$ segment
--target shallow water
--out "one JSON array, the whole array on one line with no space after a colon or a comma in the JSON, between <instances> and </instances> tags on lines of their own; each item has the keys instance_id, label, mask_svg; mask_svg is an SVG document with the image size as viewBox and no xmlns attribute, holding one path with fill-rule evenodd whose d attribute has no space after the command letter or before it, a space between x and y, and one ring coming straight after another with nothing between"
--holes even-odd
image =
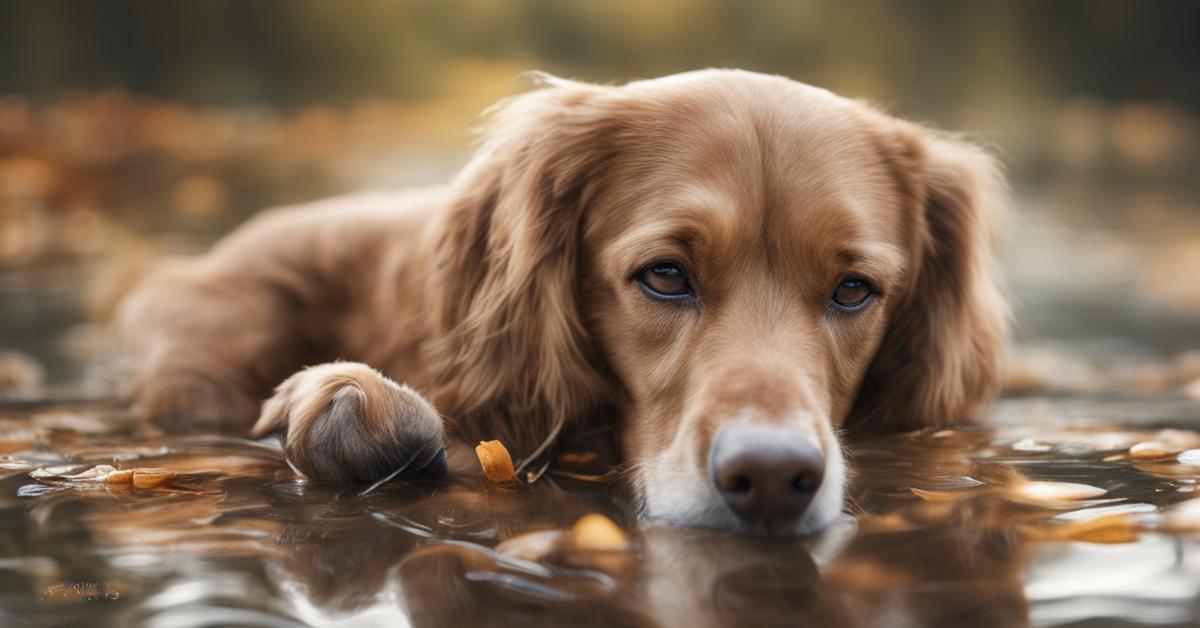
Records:
<instances>
[{"instance_id":1,"label":"shallow water","mask_svg":"<svg viewBox=\"0 0 1200 628\"><path fill-rule=\"evenodd\" d=\"M810 540L757 539L640 524L633 519L621 486L597 469L559 465L532 486L494 486L481 479L386 484L375 491L298 482L272 440L169 435L133 422L117 404L48 401L111 395L102 373L109 367L102 355L80 360L76 348L93 336L81 322L78 275L10 274L0 276L0 344L32 353L49 372L49 388L0 398L0 626L416 625L899 626L1200 626L1200 542L1199 455L1177 454L1200 448L1200 404L1180 391L1196 374L1176 358L1200 348L1199 317L1109 301L1113 290L1133 295L1133 283L1056 293L1061 278L1039 278L1036 259L1010 265L1019 312L1018 350L1048 350L1054 359L1031 365L1034 388L1001 401L986 429L902 434L851 443L854 477L848 514L824 535ZM30 475L48 469L64 476L98 466L169 468L179 473L171 483L151 490ZM612 517L632 539L628 550L578 551L559 540L563 530L593 511ZM1051 501L1031 481L1082 484L1104 492ZM1050 250L1071 238L1061 224L1026 244ZM1129 447L1156 440L1169 450L1157 458L1129 460Z\"/></svg>"},{"instance_id":2,"label":"shallow water","mask_svg":"<svg viewBox=\"0 0 1200 628\"><path fill-rule=\"evenodd\" d=\"M989 430L922 432L854 442L853 511L822 536L803 540L749 539L718 533L635 525L618 487L589 470L559 464L534 485L496 486L479 479L387 484L371 491L298 482L272 441L209 436L168 436L128 421L118 408L45 405L0 414L0 521L4 550L0 567L3 625L406 625L784 625L984 626L1043 625L1194 625L1200 603L1200 515L1178 505L1193 497L1200 474L1199 452L1130 460L1129 447L1155 440L1170 450L1200 449L1200 435L1186 430L1006 427ZM540 548L532 532L562 530L590 511L604 513L624 527L633 542L628 550L590 551ZM166 467L179 473L170 483L151 489L30 476L37 468L67 475L102 464L123 468ZM1029 480L1089 485L1093 494L1047 497L1045 485Z\"/></svg>"},{"instance_id":3,"label":"shallow water","mask_svg":"<svg viewBox=\"0 0 1200 628\"><path fill-rule=\"evenodd\" d=\"M1017 185L1018 211L1004 264L1015 311L1015 367L987 429L904 434L853 442L850 511L827 533L812 539L757 539L638 523L603 467L559 464L533 485L497 486L480 479L388 484L373 491L298 482L272 440L164 435L103 401L115 391L105 334L84 316L104 309L91 288L118 287L154 253L197 251L265 204L309 199L331 192L444 180L460 159L412 146L384 160L374 147L301 142L320 150L295 152L304 130L235 114L227 123L254 127L233 135L191 132L199 152L113 137L107 116L155 116L159 106L117 100L79 130L101 131L59 147L48 127L30 130L29 160L5 162L12 180L58 181L42 190L20 185L2 200L18 210L0 259L0 349L28 353L45 371L44 385L0 392L0 626L403 625L475 625L1164 626L1200 626L1200 453L1200 404L1182 391L1200 377L1200 289L1186 279L1200 274L1200 189L1102 177L1042 176L1043 185ZM605 513L630 536L628 549L592 552L573 548L564 532L586 513ZM168 484L146 489L62 477L97 467L166 467L178 473ZM107 160L99 170L69 149L94 145ZM1131 460L1130 446L1158 441L1162 455ZM387 121L363 137L391 138Z\"/></svg>"}]
</instances>

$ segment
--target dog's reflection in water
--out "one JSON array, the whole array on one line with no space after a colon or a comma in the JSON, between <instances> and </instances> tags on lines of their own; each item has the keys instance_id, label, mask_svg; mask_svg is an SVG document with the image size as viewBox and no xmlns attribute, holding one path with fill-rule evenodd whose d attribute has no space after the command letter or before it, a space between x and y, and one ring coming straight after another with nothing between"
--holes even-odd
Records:
<instances>
[{"instance_id":1,"label":"dog's reflection in water","mask_svg":"<svg viewBox=\"0 0 1200 628\"><path fill-rule=\"evenodd\" d=\"M381 602L380 591L396 592L395 602L416 626L628 625L633 626L964 626L1025 626L1027 609L1017 571L1021 547L1012 531L966 529L857 536L853 520L845 520L819 538L805 542L788 542L664 528L643 529L628 560L603 562L583 557L534 564L493 552L482 544L456 542L424 543L395 528L370 534L370 539L351 534L334 543L313 543L303 551L294 551L291 576L300 579L310 602L335 616Z\"/></svg>"},{"instance_id":2,"label":"dog's reflection in water","mask_svg":"<svg viewBox=\"0 0 1200 628\"><path fill-rule=\"evenodd\" d=\"M453 485L437 487L430 497L425 488L396 487L368 499L343 499L323 493L340 489L281 484L268 488L269 506L230 512L230 501L196 500L200 508L225 513L215 517L176 508L185 520L208 522L174 537L213 535L230 541L220 545L190 545L210 558L250 553L265 562L274 588L293 598L278 606L311 608L321 618L346 620L386 612L421 626L625 625L640 626L763 626L786 625L860 626L1018 626L1026 624L1027 609L1018 574L1025 552L1015 527L989 523L995 517L969 502L912 505L906 516L920 527L846 516L821 536L805 540L769 539L653 526L633 527L600 495L586 496ZM500 541L539 530L562 529L583 514L606 507L609 514L634 531L632 548L624 552L555 552L531 561L492 549ZM104 543L132 543L155 536L138 527L136 514L126 513L92 520L107 530ZM238 542L229 529L254 530ZM264 552L263 536L275 541ZM160 530L164 521L147 522Z\"/></svg>"},{"instance_id":3,"label":"dog's reflection in water","mask_svg":"<svg viewBox=\"0 0 1200 628\"><path fill-rule=\"evenodd\" d=\"M616 625L725 626L819 625L824 626L1025 626L1028 612L1019 575L1033 544L1024 542L1019 526L1037 514L993 498L921 501L907 489L971 476L998 488L1012 480L1013 468L966 455L989 441L988 434L961 434L955 439L897 439L860 445L856 455L863 468L850 495L864 513L844 516L819 537L767 538L635 523L617 484L557 480L549 475L535 485L507 488L476 480L388 484L363 496L360 488L295 482L275 467L200 481L198 494L129 494L129 503L109 498L94 500L85 519L97 542L112 552L187 554L227 576L264 573L264 590L278 592L261 606L317 622L389 615L422 626ZM622 552L512 551L512 539L562 530L592 511L606 514L631 534L631 548ZM154 586L194 584L202 575L182 570ZM248 560L261 568L236 567Z\"/></svg>"}]
</instances>

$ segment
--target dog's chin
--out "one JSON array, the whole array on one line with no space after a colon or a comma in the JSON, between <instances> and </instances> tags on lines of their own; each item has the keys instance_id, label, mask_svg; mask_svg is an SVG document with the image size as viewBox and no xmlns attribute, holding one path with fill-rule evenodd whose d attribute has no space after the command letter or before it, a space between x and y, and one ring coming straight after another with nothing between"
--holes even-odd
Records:
<instances>
[{"instance_id":1,"label":"dog's chin","mask_svg":"<svg viewBox=\"0 0 1200 628\"><path fill-rule=\"evenodd\" d=\"M807 536L821 533L841 517L844 503L844 490L847 472L840 448L835 445L827 449L825 480L805 512L799 519L785 522L749 522L736 515L722 500L710 481L698 473L667 472L667 468L660 468L662 457L643 466L636 482L639 490L640 504L639 515L644 522L722 531L753 536L788 537Z\"/></svg>"}]
</instances>

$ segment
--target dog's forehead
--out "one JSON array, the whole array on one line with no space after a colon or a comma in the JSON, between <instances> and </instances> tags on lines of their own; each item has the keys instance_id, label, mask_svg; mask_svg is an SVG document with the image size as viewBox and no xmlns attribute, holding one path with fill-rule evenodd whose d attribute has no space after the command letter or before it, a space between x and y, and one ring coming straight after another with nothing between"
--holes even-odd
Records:
<instances>
[{"instance_id":1,"label":"dog's forehead","mask_svg":"<svg viewBox=\"0 0 1200 628\"><path fill-rule=\"evenodd\" d=\"M865 106L822 90L783 79L741 72L708 74L675 78L657 86L659 106L638 121L629 136L631 149L620 179L628 202L641 207L636 214L646 221L669 221L705 226L735 247L754 241L772 240L784 247L811 240L810 234L852 234L867 240L893 240L890 227L899 221L872 219L882 215L893 215L904 205L899 185L886 154L887 144L875 117L863 115Z\"/></svg>"}]
</instances>

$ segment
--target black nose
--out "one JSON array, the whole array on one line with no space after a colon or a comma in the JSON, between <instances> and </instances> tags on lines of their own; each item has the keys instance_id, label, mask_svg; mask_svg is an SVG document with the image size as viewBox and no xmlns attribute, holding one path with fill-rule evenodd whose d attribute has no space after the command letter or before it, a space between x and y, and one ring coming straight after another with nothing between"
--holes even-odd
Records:
<instances>
[{"instance_id":1,"label":"black nose","mask_svg":"<svg viewBox=\"0 0 1200 628\"><path fill-rule=\"evenodd\" d=\"M825 464L820 451L812 437L802 432L779 428L732 425L721 430L712 446L709 463L714 484L727 505L743 519L753 522L784 522L797 519L806 509L822 483Z\"/></svg>"}]
</instances>

